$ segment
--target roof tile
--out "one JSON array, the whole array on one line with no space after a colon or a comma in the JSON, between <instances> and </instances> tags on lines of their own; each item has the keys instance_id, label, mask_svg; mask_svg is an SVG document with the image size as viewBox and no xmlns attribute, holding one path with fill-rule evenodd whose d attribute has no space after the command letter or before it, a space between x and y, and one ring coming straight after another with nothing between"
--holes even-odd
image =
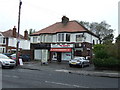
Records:
<instances>
[{"instance_id":1,"label":"roof tile","mask_svg":"<svg viewBox=\"0 0 120 90\"><path fill-rule=\"evenodd\" d=\"M87 31L87 29L81 25L76 21L69 21L65 26L62 22L58 22L41 30L37 32L32 34L32 35L36 35L48 33L51 34L61 32L82 32Z\"/></svg>"}]
</instances>

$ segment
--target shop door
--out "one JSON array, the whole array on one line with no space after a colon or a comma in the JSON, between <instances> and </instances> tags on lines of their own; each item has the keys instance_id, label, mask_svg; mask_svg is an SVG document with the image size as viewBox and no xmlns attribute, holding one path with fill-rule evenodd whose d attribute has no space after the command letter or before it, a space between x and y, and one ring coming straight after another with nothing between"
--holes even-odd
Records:
<instances>
[{"instance_id":1,"label":"shop door","mask_svg":"<svg viewBox=\"0 0 120 90\"><path fill-rule=\"evenodd\" d=\"M61 62L61 52L57 52L57 61L60 62Z\"/></svg>"}]
</instances>

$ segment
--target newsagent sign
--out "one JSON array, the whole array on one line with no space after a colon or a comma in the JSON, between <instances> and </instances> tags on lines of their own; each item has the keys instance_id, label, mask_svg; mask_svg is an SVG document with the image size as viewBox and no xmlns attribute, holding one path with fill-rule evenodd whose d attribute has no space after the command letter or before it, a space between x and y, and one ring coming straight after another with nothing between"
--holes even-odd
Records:
<instances>
[{"instance_id":1,"label":"newsagent sign","mask_svg":"<svg viewBox=\"0 0 120 90\"><path fill-rule=\"evenodd\" d=\"M70 48L51 48L50 51L53 52L72 52L72 49Z\"/></svg>"},{"instance_id":2,"label":"newsagent sign","mask_svg":"<svg viewBox=\"0 0 120 90\"><path fill-rule=\"evenodd\" d=\"M51 44L51 48L73 48L73 44Z\"/></svg>"}]
</instances>

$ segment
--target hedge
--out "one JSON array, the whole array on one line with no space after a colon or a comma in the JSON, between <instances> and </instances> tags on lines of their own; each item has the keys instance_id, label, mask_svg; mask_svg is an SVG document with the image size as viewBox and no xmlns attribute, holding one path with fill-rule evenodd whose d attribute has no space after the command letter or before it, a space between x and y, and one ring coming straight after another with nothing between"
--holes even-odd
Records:
<instances>
[{"instance_id":1,"label":"hedge","mask_svg":"<svg viewBox=\"0 0 120 90\"><path fill-rule=\"evenodd\" d=\"M113 68L118 67L120 68L120 60L116 59L112 57L108 57L110 58L102 58L104 59L99 58L95 58L94 57L93 62L96 68L97 67L106 67L110 68L115 67Z\"/></svg>"}]
</instances>

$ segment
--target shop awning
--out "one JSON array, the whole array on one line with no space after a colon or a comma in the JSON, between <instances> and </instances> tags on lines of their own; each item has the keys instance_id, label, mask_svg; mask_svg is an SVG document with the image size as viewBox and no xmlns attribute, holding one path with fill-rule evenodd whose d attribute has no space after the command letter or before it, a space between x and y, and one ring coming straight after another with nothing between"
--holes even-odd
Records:
<instances>
[{"instance_id":1,"label":"shop awning","mask_svg":"<svg viewBox=\"0 0 120 90\"><path fill-rule=\"evenodd\" d=\"M70 48L51 48L50 51L53 52L71 52L73 50Z\"/></svg>"}]
</instances>

